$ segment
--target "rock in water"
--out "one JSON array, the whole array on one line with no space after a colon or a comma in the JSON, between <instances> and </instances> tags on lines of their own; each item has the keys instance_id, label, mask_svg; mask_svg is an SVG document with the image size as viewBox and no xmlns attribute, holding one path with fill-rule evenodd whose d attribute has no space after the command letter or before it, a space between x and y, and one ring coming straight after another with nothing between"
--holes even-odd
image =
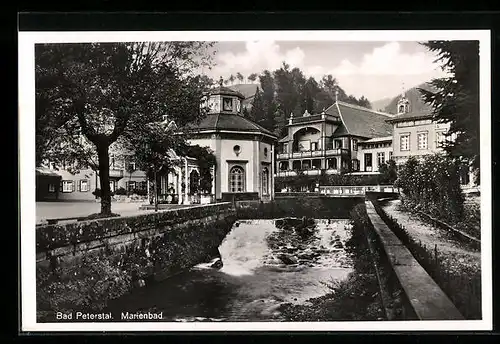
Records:
<instances>
[{"instance_id":1,"label":"rock in water","mask_svg":"<svg viewBox=\"0 0 500 344\"><path fill-rule=\"evenodd\" d=\"M297 264L299 264L298 263L297 259L293 256L286 254L281 254L277 256L282 262L288 265Z\"/></svg>"},{"instance_id":2,"label":"rock in water","mask_svg":"<svg viewBox=\"0 0 500 344\"><path fill-rule=\"evenodd\" d=\"M223 263L221 259L217 259L211 266L211 268L219 269L223 267Z\"/></svg>"}]
</instances>

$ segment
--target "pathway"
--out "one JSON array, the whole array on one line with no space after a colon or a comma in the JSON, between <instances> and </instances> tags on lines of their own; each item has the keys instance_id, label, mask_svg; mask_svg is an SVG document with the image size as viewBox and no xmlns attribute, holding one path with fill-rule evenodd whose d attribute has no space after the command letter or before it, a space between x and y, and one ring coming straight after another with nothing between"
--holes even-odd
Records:
<instances>
[{"instance_id":1,"label":"pathway","mask_svg":"<svg viewBox=\"0 0 500 344\"><path fill-rule=\"evenodd\" d=\"M481 265L481 253L465 245L453 237L445 230L430 224L417 215L400 209L400 200L392 200L394 201L380 202L381 206L388 215L393 217L401 225L405 227L408 232L415 240L419 241L423 244L432 249L437 245L438 253L440 253L444 263L452 270L461 271L465 269L472 271L480 271Z\"/></svg>"},{"instance_id":2,"label":"pathway","mask_svg":"<svg viewBox=\"0 0 500 344\"><path fill-rule=\"evenodd\" d=\"M76 217L89 215L100 212L100 208L101 206L99 202L73 202L70 201L66 202L36 202L36 224L42 223L48 219ZM139 210L139 208L143 203L138 202L136 203L113 202L111 208L113 213L119 214L123 216L136 215L153 212L155 210ZM172 208L187 207L184 205L172 205L167 209L161 209L160 211L168 210Z\"/></svg>"}]
</instances>

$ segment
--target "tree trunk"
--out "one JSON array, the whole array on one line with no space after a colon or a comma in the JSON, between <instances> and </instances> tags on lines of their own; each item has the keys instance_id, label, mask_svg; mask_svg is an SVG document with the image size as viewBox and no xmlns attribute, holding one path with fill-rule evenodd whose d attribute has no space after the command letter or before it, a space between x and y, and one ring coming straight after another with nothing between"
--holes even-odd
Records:
<instances>
[{"instance_id":1,"label":"tree trunk","mask_svg":"<svg viewBox=\"0 0 500 344\"><path fill-rule=\"evenodd\" d=\"M110 146L104 143L96 144L98 154L99 164L99 173L101 193L101 214L106 215L111 215L111 192L110 188L109 165L109 154L108 150Z\"/></svg>"}]
</instances>

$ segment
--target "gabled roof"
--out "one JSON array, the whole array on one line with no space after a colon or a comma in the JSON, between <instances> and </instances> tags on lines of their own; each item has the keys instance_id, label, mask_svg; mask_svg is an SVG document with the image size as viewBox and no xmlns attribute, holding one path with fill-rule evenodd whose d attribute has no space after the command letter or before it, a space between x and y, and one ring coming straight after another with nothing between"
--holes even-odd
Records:
<instances>
[{"instance_id":1,"label":"gabled roof","mask_svg":"<svg viewBox=\"0 0 500 344\"><path fill-rule=\"evenodd\" d=\"M389 119L393 117L389 114L383 113L366 108L339 101L338 101L324 111L333 116L340 116L342 123L335 132L333 136L350 135L368 138L371 138L391 135L393 130L392 125L386 122Z\"/></svg>"},{"instance_id":2,"label":"gabled roof","mask_svg":"<svg viewBox=\"0 0 500 344\"><path fill-rule=\"evenodd\" d=\"M217 86L217 87L210 89L208 93L211 95L224 95L235 96L241 99L244 99L245 97L244 95L239 92L234 90L227 87L221 86Z\"/></svg>"},{"instance_id":3,"label":"gabled roof","mask_svg":"<svg viewBox=\"0 0 500 344\"><path fill-rule=\"evenodd\" d=\"M433 114L429 111L420 111L416 112L410 112L399 115L393 117L388 119L387 122L392 123L403 122L403 121L419 119L431 119L433 118Z\"/></svg>"},{"instance_id":4,"label":"gabled roof","mask_svg":"<svg viewBox=\"0 0 500 344\"><path fill-rule=\"evenodd\" d=\"M58 178L62 178L61 175L50 169L42 167L35 168L36 176L42 176Z\"/></svg>"},{"instance_id":5,"label":"gabled roof","mask_svg":"<svg viewBox=\"0 0 500 344\"><path fill-rule=\"evenodd\" d=\"M188 124L185 128L189 131L234 131L254 133L262 133L277 139L275 134L252 121L240 115L232 114L217 114L209 114L199 123Z\"/></svg>"}]
</instances>

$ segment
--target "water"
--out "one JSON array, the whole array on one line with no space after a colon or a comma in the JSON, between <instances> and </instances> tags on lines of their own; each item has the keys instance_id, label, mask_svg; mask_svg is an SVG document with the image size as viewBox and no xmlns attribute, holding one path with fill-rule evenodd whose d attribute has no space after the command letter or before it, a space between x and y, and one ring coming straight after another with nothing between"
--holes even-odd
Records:
<instances>
[{"instance_id":1,"label":"water","mask_svg":"<svg viewBox=\"0 0 500 344\"><path fill-rule=\"evenodd\" d=\"M219 248L224 266L219 270L210 267L212 262L203 263L159 283L150 285L136 290L119 300L112 308L119 312L155 311L163 313L164 321L282 321L278 308L284 303L305 304L308 299L324 295L330 291L326 284L345 279L352 270L352 265L342 246L350 236L350 225L348 220L316 220L316 232L308 242L300 244L287 240L293 231L284 232L276 227L275 220L249 220L236 223ZM280 258L284 255L292 259L287 266Z\"/></svg>"}]
</instances>

